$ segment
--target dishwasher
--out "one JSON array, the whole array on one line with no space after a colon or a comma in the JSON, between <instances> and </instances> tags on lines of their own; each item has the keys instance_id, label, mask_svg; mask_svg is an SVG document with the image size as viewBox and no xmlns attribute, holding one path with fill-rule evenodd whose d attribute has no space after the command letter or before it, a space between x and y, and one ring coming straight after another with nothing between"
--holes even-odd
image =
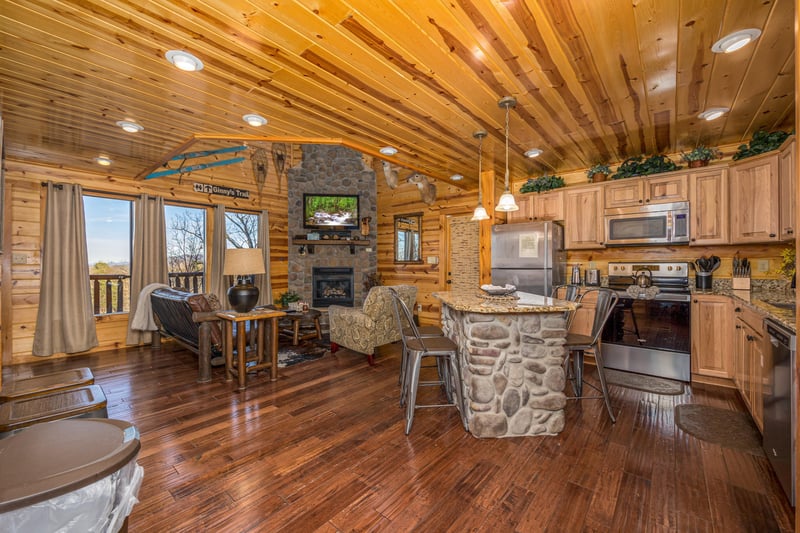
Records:
<instances>
[{"instance_id":1,"label":"dishwasher","mask_svg":"<svg viewBox=\"0 0 800 533\"><path fill-rule=\"evenodd\" d=\"M763 397L763 448L791 504L795 506L795 432L797 415L796 411L794 375L796 351L796 334L783 325L770 319L765 319L764 325L770 341L769 365L767 371Z\"/></svg>"}]
</instances>

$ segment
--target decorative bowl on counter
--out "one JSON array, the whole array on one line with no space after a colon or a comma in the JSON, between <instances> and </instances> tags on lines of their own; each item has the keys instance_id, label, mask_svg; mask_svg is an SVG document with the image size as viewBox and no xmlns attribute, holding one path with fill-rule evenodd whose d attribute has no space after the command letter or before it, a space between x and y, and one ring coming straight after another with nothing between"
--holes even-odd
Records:
<instances>
[{"instance_id":1,"label":"decorative bowl on counter","mask_svg":"<svg viewBox=\"0 0 800 533\"><path fill-rule=\"evenodd\" d=\"M507 284L505 286L487 285L486 284L481 286L481 290L485 293L490 296L508 296L517 291L515 286Z\"/></svg>"}]
</instances>

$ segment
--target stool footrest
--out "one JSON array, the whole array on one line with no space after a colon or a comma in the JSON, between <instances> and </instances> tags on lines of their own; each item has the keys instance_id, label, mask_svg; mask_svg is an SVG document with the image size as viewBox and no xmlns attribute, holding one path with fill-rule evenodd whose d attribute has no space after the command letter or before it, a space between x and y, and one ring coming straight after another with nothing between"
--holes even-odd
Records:
<instances>
[{"instance_id":1,"label":"stool footrest","mask_svg":"<svg viewBox=\"0 0 800 533\"><path fill-rule=\"evenodd\" d=\"M107 417L107 401L102 388L98 385L91 385L63 391L58 391L38 396L11 401L0 405L0 434L11 432L38 423L61 419L77 417Z\"/></svg>"}]
</instances>

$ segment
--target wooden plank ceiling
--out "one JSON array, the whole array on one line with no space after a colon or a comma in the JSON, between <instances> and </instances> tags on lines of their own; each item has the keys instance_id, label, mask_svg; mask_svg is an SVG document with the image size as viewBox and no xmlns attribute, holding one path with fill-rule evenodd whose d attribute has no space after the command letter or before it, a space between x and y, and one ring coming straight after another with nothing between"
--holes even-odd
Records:
<instances>
[{"instance_id":1,"label":"wooden plank ceiling","mask_svg":"<svg viewBox=\"0 0 800 533\"><path fill-rule=\"evenodd\" d=\"M511 179L577 170L602 161L614 163L632 155L675 152L702 143L714 146L747 140L756 129L794 128L794 1L788 0L292 0L269 2L250 0L4 0L0 5L0 101L7 157L81 169L98 169L93 159L102 153L115 161L107 172L130 177L156 166L195 135L206 134L222 139L252 135L333 140L373 154L384 144L400 149L393 161L441 180L462 173L465 188L476 188L477 144L471 133L486 128L485 155L502 177L504 161L504 112L496 102L508 94L519 100L510 117ZM710 45L729 32L756 27L764 33L752 44L732 54L712 54ZM205 69L191 73L178 70L163 59L166 50L185 49L204 61ZM732 112L715 122L701 121L696 114L711 106L730 107ZM122 132L114 123L129 118L146 128L135 135ZM242 122L245 113L260 113L270 122L258 129ZM192 144L192 150L228 146L224 139ZM536 147L544 151L538 159L525 159L524 150Z\"/></svg>"}]
</instances>

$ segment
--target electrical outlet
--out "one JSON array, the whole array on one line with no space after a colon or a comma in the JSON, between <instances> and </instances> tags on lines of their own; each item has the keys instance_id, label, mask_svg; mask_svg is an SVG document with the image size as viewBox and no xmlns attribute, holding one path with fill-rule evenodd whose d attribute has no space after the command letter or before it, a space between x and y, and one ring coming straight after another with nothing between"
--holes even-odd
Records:
<instances>
[{"instance_id":1,"label":"electrical outlet","mask_svg":"<svg viewBox=\"0 0 800 533\"><path fill-rule=\"evenodd\" d=\"M757 271L760 272L768 272L769 270L769 260L767 259L761 259L757 261Z\"/></svg>"},{"instance_id":2,"label":"electrical outlet","mask_svg":"<svg viewBox=\"0 0 800 533\"><path fill-rule=\"evenodd\" d=\"M418 312L422 312L422 304L419 304L418 302L417 306L417 310Z\"/></svg>"},{"instance_id":3,"label":"electrical outlet","mask_svg":"<svg viewBox=\"0 0 800 533\"><path fill-rule=\"evenodd\" d=\"M427 263L430 264L434 265L439 263L439 259L438 256L427 256Z\"/></svg>"},{"instance_id":4,"label":"electrical outlet","mask_svg":"<svg viewBox=\"0 0 800 533\"><path fill-rule=\"evenodd\" d=\"M12 263L15 264L27 264L27 254L23 253L13 253L12 256Z\"/></svg>"}]
</instances>

